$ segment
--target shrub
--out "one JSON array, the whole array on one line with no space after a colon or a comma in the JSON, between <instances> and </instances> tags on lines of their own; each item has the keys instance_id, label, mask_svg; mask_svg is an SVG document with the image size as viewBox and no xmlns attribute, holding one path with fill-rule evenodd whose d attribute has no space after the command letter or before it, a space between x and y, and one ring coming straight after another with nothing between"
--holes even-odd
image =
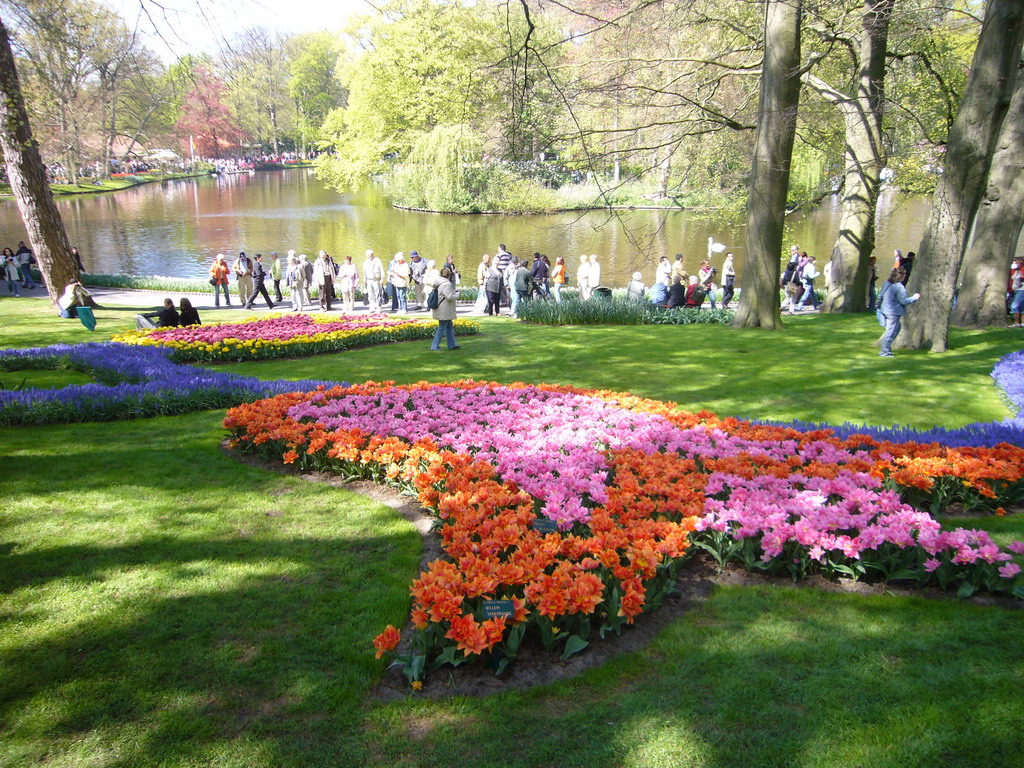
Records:
<instances>
[{"instance_id":1,"label":"shrub","mask_svg":"<svg viewBox=\"0 0 1024 768\"><path fill-rule=\"evenodd\" d=\"M605 300L596 298L584 301L574 298L566 298L563 291L563 299L559 304L553 301L533 300L519 304L518 316L521 320L547 325L635 325L658 324L684 325L691 324L721 324L730 322L734 316L733 310L684 308L662 309L654 306L647 302L637 302L618 296Z\"/></svg>"}]
</instances>

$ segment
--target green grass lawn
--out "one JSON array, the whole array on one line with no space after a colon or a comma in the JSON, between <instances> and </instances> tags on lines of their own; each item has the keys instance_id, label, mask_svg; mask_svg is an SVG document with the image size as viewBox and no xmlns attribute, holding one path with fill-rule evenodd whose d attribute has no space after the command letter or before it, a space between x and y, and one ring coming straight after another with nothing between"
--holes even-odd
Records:
<instances>
[{"instance_id":1,"label":"green grass lawn","mask_svg":"<svg viewBox=\"0 0 1024 768\"><path fill-rule=\"evenodd\" d=\"M375 701L370 693L384 666L373 659L369 640L388 623L403 624L421 549L418 535L398 514L358 494L243 465L220 451L222 411L128 422L0 430L5 472L0 517L0 766L186 767L201 766L725 766L1024 766L1023 611L893 594L843 594L772 585L716 588L709 600L663 629L649 646L563 683L481 699ZM997 358L1020 347L1013 331L954 332L952 351L944 355L906 354L880 361L872 344L879 328L868 318L810 317L790 321L784 333L742 332L723 327L541 328L491 320L456 353L429 355L421 342L320 357L232 366L263 377L420 380L480 379L549 381L618 389L736 415L952 425L1007 415L988 374ZM96 333L53 316L39 299L0 300L0 347L101 340L130 323L136 308L102 309ZM952 522L990 529L1002 542L1024 537L1022 515ZM33 372L32 386L60 385L63 372Z\"/></svg>"}]
</instances>

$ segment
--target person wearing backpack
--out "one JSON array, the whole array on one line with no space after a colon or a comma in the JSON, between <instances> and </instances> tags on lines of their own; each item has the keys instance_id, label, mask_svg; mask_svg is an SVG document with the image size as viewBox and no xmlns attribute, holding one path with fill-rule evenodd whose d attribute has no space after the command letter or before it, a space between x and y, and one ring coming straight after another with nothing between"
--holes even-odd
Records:
<instances>
[{"instance_id":1,"label":"person wearing backpack","mask_svg":"<svg viewBox=\"0 0 1024 768\"><path fill-rule=\"evenodd\" d=\"M436 295L437 306L431 308L432 318L438 321L438 327L431 345L431 351L439 351L442 338L446 339L448 350L461 348L455 341L454 330L454 322L457 313L456 308L457 294L455 286L451 281L454 276L448 267L443 267L438 277L432 279L433 284L431 293L427 300L428 306L434 304Z\"/></svg>"},{"instance_id":2,"label":"person wearing backpack","mask_svg":"<svg viewBox=\"0 0 1024 768\"><path fill-rule=\"evenodd\" d=\"M781 278L780 285L785 294L785 298L779 309L789 309L789 314L793 314L793 309L802 289L799 279L799 255L793 255L786 267Z\"/></svg>"},{"instance_id":3,"label":"person wearing backpack","mask_svg":"<svg viewBox=\"0 0 1024 768\"><path fill-rule=\"evenodd\" d=\"M704 301L706 294L704 287L700 283L697 275L691 275L689 279L689 284L686 290L685 297L685 307L694 308L700 308Z\"/></svg>"}]
</instances>

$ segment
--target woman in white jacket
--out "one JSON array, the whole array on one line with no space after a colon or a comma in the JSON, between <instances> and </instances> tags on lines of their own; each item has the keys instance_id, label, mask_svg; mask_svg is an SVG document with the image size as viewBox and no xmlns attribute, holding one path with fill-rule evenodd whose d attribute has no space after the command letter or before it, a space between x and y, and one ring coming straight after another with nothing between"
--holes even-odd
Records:
<instances>
[{"instance_id":1,"label":"woman in white jacket","mask_svg":"<svg viewBox=\"0 0 1024 768\"><path fill-rule=\"evenodd\" d=\"M358 273L351 256L346 256L344 262L339 266L337 275L338 281L339 291L343 306L343 312L348 313L354 313L355 293L355 289L358 282Z\"/></svg>"},{"instance_id":2,"label":"woman in white jacket","mask_svg":"<svg viewBox=\"0 0 1024 768\"><path fill-rule=\"evenodd\" d=\"M590 258L590 263L588 275L588 298L592 297L595 289L601 285L601 266L598 261L597 254L592 254Z\"/></svg>"}]
</instances>

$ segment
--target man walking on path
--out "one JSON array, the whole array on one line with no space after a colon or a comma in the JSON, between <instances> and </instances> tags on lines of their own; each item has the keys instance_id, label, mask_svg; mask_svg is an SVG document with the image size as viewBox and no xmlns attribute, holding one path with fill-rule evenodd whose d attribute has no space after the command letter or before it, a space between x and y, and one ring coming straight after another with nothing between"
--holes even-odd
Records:
<instances>
[{"instance_id":1,"label":"man walking on path","mask_svg":"<svg viewBox=\"0 0 1024 768\"><path fill-rule=\"evenodd\" d=\"M252 266L252 276L253 288L244 307L246 310L253 310L253 303L256 299L258 295L262 295L266 302L269 309L273 309L275 305L271 300L265 285L266 271L262 264L262 258L261 254L256 254Z\"/></svg>"}]
</instances>

